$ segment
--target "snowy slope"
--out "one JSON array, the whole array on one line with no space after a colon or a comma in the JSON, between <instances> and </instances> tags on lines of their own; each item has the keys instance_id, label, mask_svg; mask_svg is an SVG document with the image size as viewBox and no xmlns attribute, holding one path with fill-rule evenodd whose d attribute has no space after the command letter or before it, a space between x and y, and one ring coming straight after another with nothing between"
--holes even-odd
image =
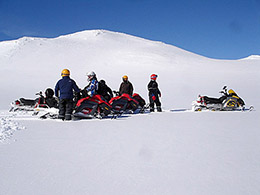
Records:
<instances>
[{"instance_id":1,"label":"snowy slope","mask_svg":"<svg viewBox=\"0 0 260 195\"><path fill-rule=\"evenodd\" d=\"M251 194L256 195L260 193L260 153L259 149L260 137L260 115L258 109L260 105L260 60L258 55L239 60L218 60L205 58L166 44L119 33L101 30L81 32L52 39L25 37L14 41L0 42L1 87L0 108L0 115L2 142L0 142L0 194L27 194L92 194L96 195L111 194L115 195L128 194L170 195L174 194L195 195ZM100 79L105 79L111 88L118 89L122 75L127 74L135 89L147 100L147 85L151 73L157 73L159 85L162 92L162 101L165 112L139 115L125 116L116 120L101 120L64 122L56 120L40 120L26 116L14 116L6 113L10 102L21 96L35 98L34 93L54 86L63 68L69 68L78 85L82 88L87 84L85 73L94 69ZM245 101L248 105L254 105L256 109L252 112L205 112L201 113L185 112L172 112L179 108L191 108L191 102L198 94L216 96L223 85L227 85L235 90Z\"/></svg>"},{"instance_id":2,"label":"snowy slope","mask_svg":"<svg viewBox=\"0 0 260 195\"><path fill-rule=\"evenodd\" d=\"M253 59L232 61L228 61L208 59L160 42L156 42L143 39L119 33L101 30L96 30L92 31L85 31L52 39L31 38L25 37L18 40L0 43L0 63L3 71L0 81L6 85L1 85L0 90L6 95L1 97L1 107L6 107L10 101L20 96L33 97L35 93L48 87L53 87L60 76L61 69L68 68L72 71L72 76L82 88L87 85L85 74L93 69L97 74L99 79L104 78L113 89L118 89L120 84L122 75L127 74L134 85L135 90L145 96L147 95L147 91L146 86L149 81L149 74L154 73L160 74L158 81L162 89L164 104L167 108L185 106L189 106L191 101L200 93L214 96L223 85L227 85L235 89L244 98L249 91L248 86L254 89L259 89L258 77L260 72L259 59ZM244 99L252 104L257 103L252 99ZM8 89L12 88L12 94ZM248 79L245 79L245 72Z\"/></svg>"}]
</instances>

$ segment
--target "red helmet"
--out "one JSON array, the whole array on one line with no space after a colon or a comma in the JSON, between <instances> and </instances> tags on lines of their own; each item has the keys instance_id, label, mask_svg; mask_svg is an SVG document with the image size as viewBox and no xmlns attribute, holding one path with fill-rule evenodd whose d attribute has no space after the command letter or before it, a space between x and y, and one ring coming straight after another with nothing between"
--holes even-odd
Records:
<instances>
[{"instance_id":1,"label":"red helmet","mask_svg":"<svg viewBox=\"0 0 260 195\"><path fill-rule=\"evenodd\" d=\"M151 77L152 80L156 80L157 77L159 77L155 74L152 74Z\"/></svg>"}]
</instances>

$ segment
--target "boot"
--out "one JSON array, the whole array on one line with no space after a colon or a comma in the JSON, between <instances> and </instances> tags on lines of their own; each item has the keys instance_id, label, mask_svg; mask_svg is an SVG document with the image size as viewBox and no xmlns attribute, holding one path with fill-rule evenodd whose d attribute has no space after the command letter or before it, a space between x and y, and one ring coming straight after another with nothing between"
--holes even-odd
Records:
<instances>
[{"instance_id":1,"label":"boot","mask_svg":"<svg viewBox=\"0 0 260 195\"><path fill-rule=\"evenodd\" d=\"M66 114L65 116L65 120L67 120L67 121L72 119L71 114Z\"/></svg>"},{"instance_id":2,"label":"boot","mask_svg":"<svg viewBox=\"0 0 260 195\"><path fill-rule=\"evenodd\" d=\"M65 119L64 115L58 115L58 119L64 120Z\"/></svg>"},{"instance_id":3,"label":"boot","mask_svg":"<svg viewBox=\"0 0 260 195\"><path fill-rule=\"evenodd\" d=\"M154 112L154 108L150 107L150 112Z\"/></svg>"},{"instance_id":4,"label":"boot","mask_svg":"<svg viewBox=\"0 0 260 195\"><path fill-rule=\"evenodd\" d=\"M162 110L160 106L157 107L157 112L162 112Z\"/></svg>"}]
</instances>

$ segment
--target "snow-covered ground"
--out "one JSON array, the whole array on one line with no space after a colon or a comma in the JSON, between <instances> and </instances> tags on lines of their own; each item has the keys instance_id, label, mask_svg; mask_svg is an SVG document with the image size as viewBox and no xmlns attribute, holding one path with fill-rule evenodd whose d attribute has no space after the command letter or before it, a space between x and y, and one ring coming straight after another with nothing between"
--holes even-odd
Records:
<instances>
[{"instance_id":1,"label":"snow-covered ground","mask_svg":"<svg viewBox=\"0 0 260 195\"><path fill-rule=\"evenodd\" d=\"M202 195L215 194L219 195L228 194L250 194L256 195L260 193L260 146L260 115L258 109L260 105L260 58L256 55L241 60L218 60L205 58L166 44L147 40L120 33L101 30L85 31L52 39L36 38L27 37L12 41L0 42L1 93L0 100L0 173L0 194L41 194L119 194L147 194L151 195L172 194ZM21 116L7 112L11 101L21 97L34 98L35 93L48 87L53 88L60 76L60 71L65 68L71 69L71 76L82 89L87 84L85 73L94 70L100 79L105 79L111 88L118 89L123 75L127 74L135 89L139 93L147 100L147 85L151 73L157 73L159 85L162 92L163 113L128 115L117 119L87 120L64 122L57 120L40 120L25 114ZM199 95L219 96L218 92L225 84L234 89L245 101L247 106L254 105L255 110L251 112L181 112L176 110L191 108L191 101Z\"/></svg>"}]
</instances>

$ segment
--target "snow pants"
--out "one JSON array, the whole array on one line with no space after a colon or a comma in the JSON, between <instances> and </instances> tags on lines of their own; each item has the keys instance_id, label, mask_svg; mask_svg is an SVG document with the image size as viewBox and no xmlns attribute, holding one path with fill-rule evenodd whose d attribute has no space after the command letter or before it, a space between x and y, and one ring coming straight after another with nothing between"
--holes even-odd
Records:
<instances>
[{"instance_id":1,"label":"snow pants","mask_svg":"<svg viewBox=\"0 0 260 195\"><path fill-rule=\"evenodd\" d=\"M64 120L71 120L73 108L73 100L71 99L60 99L59 106L59 114L58 118Z\"/></svg>"},{"instance_id":2,"label":"snow pants","mask_svg":"<svg viewBox=\"0 0 260 195\"><path fill-rule=\"evenodd\" d=\"M154 111L154 104L156 104L157 110L157 111L161 112L161 102L160 102L158 94L149 93L149 99L150 105L149 103L150 109L150 111Z\"/></svg>"}]
</instances>

